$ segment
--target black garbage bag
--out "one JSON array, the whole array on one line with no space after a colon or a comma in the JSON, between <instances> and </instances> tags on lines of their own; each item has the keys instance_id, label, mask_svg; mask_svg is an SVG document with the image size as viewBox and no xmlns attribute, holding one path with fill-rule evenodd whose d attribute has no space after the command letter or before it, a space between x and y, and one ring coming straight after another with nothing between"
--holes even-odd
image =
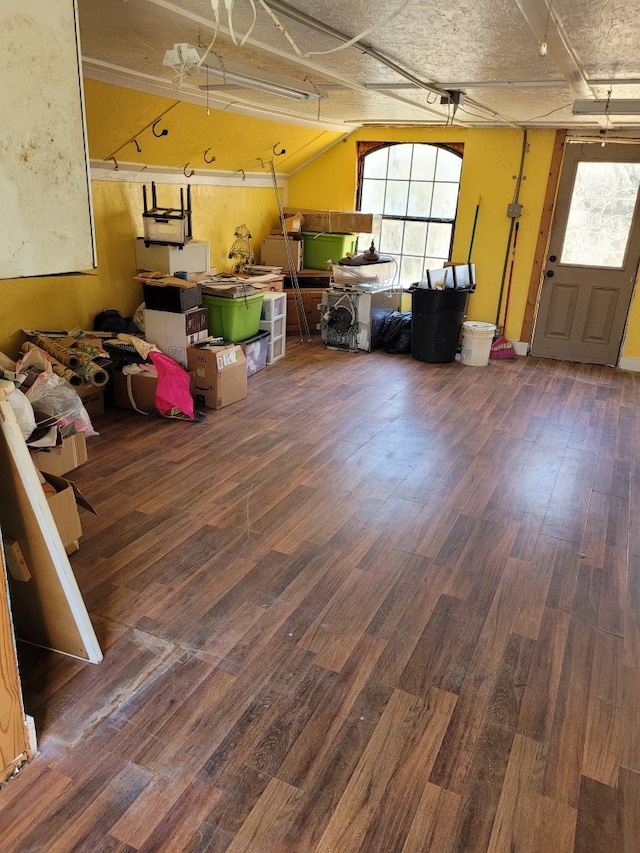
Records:
<instances>
[{"instance_id":1,"label":"black garbage bag","mask_svg":"<svg viewBox=\"0 0 640 853\"><path fill-rule=\"evenodd\" d=\"M140 330L133 320L133 318L125 318L117 309L107 309L100 312L95 316L93 330L95 331L110 332L116 334L120 333L135 334L139 334Z\"/></svg>"},{"instance_id":2,"label":"black garbage bag","mask_svg":"<svg viewBox=\"0 0 640 853\"><path fill-rule=\"evenodd\" d=\"M403 312L393 311L386 316L379 331L379 338L385 350L389 353L411 353L411 324L412 312Z\"/></svg>"}]
</instances>

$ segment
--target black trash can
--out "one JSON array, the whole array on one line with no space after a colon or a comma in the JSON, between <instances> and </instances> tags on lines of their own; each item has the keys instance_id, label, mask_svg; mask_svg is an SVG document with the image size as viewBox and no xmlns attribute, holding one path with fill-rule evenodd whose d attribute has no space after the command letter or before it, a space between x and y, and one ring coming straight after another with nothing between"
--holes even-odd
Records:
<instances>
[{"instance_id":1,"label":"black trash can","mask_svg":"<svg viewBox=\"0 0 640 853\"><path fill-rule=\"evenodd\" d=\"M451 362L455 359L465 313L469 289L433 289L416 287L412 293L411 353L414 358L421 361L435 363Z\"/></svg>"}]
</instances>

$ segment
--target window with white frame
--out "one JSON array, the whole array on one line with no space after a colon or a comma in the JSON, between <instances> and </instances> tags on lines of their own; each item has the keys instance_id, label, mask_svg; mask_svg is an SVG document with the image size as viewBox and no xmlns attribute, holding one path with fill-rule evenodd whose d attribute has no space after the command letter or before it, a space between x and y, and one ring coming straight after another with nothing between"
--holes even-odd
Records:
<instances>
[{"instance_id":1,"label":"window with white frame","mask_svg":"<svg viewBox=\"0 0 640 853\"><path fill-rule=\"evenodd\" d=\"M424 143L390 143L361 154L359 167L358 206L360 211L382 215L382 225L377 247L380 253L392 256L398 263L400 285L407 286L420 280L427 268L440 268L451 256L462 163L462 154L442 146Z\"/></svg>"}]
</instances>

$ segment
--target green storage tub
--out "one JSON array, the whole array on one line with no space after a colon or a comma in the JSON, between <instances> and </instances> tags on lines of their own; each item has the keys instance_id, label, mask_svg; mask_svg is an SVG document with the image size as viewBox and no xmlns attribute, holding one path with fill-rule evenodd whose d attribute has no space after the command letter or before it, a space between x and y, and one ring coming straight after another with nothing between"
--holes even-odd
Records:
<instances>
[{"instance_id":1,"label":"green storage tub","mask_svg":"<svg viewBox=\"0 0 640 853\"><path fill-rule=\"evenodd\" d=\"M260 292L251 295L235 298L205 294L201 295L203 306L207 308L209 321L209 334L217 337L222 336L227 341L234 343L240 342L256 335L259 330L264 293Z\"/></svg>"},{"instance_id":2,"label":"green storage tub","mask_svg":"<svg viewBox=\"0 0 640 853\"><path fill-rule=\"evenodd\" d=\"M331 262L338 263L349 252L355 253L358 238L358 234L313 232L302 231L304 241L303 258L304 268L308 269L331 270Z\"/></svg>"}]
</instances>

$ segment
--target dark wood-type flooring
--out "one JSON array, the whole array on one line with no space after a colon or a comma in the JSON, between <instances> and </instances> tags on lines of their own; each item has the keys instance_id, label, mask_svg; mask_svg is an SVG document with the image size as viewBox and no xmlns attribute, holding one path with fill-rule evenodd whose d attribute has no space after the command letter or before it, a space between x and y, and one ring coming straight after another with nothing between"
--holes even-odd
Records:
<instances>
[{"instance_id":1,"label":"dark wood-type flooring","mask_svg":"<svg viewBox=\"0 0 640 853\"><path fill-rule=\"evenodd\" d=\"M98 666L20 645L26 711L35 717L40 753L0 794L0 849L19 852L158 853L416 853L458 851L638 853L640 835L640 374L529 358L492 362L484 368L420 363L407 356L327 351L316 337L311 345L288 339L288 357L249 378L249 398L194 423L155 419L113 409L93 421L101 436L89 440L89 461L72 475L100 514L81 513L85 533L71 561L106 657Z\"/></svg>"}]
</instances>

